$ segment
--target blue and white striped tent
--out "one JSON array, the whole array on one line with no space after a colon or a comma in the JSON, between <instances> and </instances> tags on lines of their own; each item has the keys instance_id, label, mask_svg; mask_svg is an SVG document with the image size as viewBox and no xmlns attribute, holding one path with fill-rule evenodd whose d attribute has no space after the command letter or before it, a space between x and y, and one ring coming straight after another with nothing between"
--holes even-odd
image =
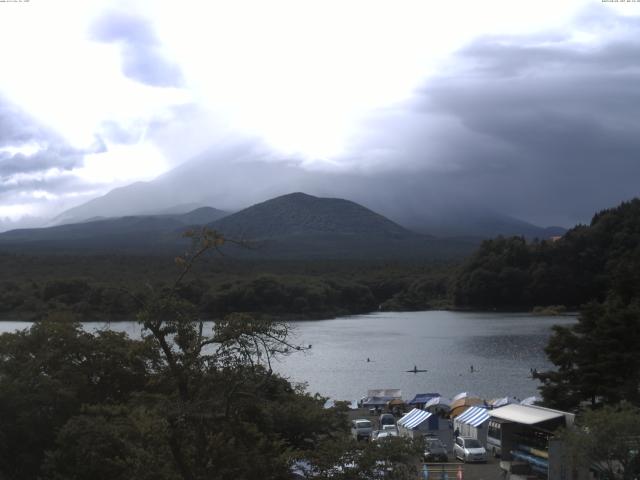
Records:
<instances>
[{"instance_id":1,"label":"blue and white striped tent","mask_svg":"<svg viewBox=\"0 0 640 480\"><path fill-rule=\"evenodd\" d=\"M454 426L459 432L461 436L476 438L482 445L486 447L487 435L487 429L486 427L490 418L489 409L478 406L472 406L454 419Z\"/></svg>"},{"instance_id":2,"label":"blue and white striped tent","mask_svg":"<svg viewBox=\"0 0 640 480\"><path fill-rule=\"evenodd\" d=\"M397 421L397 425L404 428L408 430L413 430L418 428L426 422L432 414L423 410L413 408L412 410Z\"/></svg>"},{"instance_id":3,"label":"blue and white striped tent","mask_svg":"<svg viewBox=\"0 0 640 480\"><path fill-rule=\"evenodd\" d=\"M481 425L489 419L489 413L487 408L479 407L475 406L471 407L465 411L455 419L458 423L471 425L473 427L477 427Z\"/></svg>"}]
</instances>

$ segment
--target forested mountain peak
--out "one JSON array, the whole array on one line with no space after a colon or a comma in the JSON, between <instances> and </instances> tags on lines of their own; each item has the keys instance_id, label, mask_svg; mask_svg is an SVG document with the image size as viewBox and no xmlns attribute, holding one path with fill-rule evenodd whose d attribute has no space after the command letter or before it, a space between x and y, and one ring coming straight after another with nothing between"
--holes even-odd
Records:
<instances>
[{"instance_id":1,"label":"forested mountain peak","mask_svg":"<svg viewBox=\"0 0 640 480\"><path fill-rule=\"evenodd\" d=\"M386 218L352 201L336 198L321 198L299 192L295 192L259 203L215 222L210 226L228 235L257 239L274 238L296 235L335 234L386 236L399 237L408 237L414 234Z\"/></svg>"}]
</instances>

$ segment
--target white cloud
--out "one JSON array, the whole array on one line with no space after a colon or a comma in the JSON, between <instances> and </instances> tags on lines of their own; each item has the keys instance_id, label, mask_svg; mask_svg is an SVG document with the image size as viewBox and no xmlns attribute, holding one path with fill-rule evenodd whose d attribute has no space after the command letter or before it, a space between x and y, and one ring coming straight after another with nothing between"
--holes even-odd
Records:
<instances>
[{"instance_id":1,"label":"white cloud","mask_svg":"<svg viewBox=\"0 0 640 480\"><path fill-rule=\"evenodd\" d=\"M72 173L80 179L93 184L119 185L134 180L150 180L167 170L169 165L163 154L156 146L149 142L142 142L132 145L108 145L106 152L85 155L84 166L74 169Z\"/></svg>"}]
</instances>

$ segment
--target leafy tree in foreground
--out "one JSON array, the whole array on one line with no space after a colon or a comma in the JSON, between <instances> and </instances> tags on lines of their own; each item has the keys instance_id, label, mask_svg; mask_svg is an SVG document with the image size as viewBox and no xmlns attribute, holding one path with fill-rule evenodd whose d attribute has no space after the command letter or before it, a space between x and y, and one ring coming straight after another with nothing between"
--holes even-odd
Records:
<instances>
[{"instance_id":1,"label":"leafy tree in foreground","mask_svg":"<svg viewBox=\"0 0 640 480\"><path fill-rule=\"evenodd\" d=\"M15 480L122 480L134 478L160 480L272 479L290 478L295 464L305 464L313 478L415 478L411 452L403 442L394 442L380 447L350 442L347 433L346 408L324 409L325 398L309 395L272 371L274 357L305 349L288 342L288 326L234 313L207 325L198 316L197 309L177 291L196 260L225 241L214 232L205 231L194 237L194 250L176 260L181 270L173 287L149 293L138 316L143 330L143 340L132 340L121 334L108 331L93 333L84 331L80 324L59 319L34 324L29 330L0 336L0 477Z\"/></svg>"},{"instance_id":2,"label":"leafy tree in foreground","mask_svg":"<svg viewBox=\"0 0 640 480\"><path fill-rule=\"evenodd\" d=\"M556 327L546 349L547 356L556 367L555 371L542 372L537 377L542 381L541 392L547 404L565 409L574 409L587 402L593 407L625 401L640 407L640 296L640 199L635 199L614 209L602 211L595 216L590 227L575 228L551 248L565 254L565 258L557 259L559 264L568 261L577 268L578 277L590 278L599 291L606 292L606 298L600 303L591 302L583 308L576 324L569 327ZM596 300L596 294L590 298Z\"/></svg>"},{"instance_id":3,"label":"leafy tree in foreground","mask_svg":"<svg viewBox=\"0 0 640 480\"><path fill-rule=\"evenodd\" d=\"M79 324L59 318L54 318L33 325L29 330L0 335L0 457L0 477L13 479L36 478L43 460L45 451L53 447L57 433L71 417L80 413L83 404L128 402L134 393L145 386L159 359L149 342L128 340L124 334L108 331L93 334L82 330Z\"/></svg>"},{"instance_id":4,"label":"leafy tree in foreground","mask_svg":"<svg viewBox=\"0 0 640 480\"><path fill-rule=\"evenodd\" d=\"M600 403L613 404L624 400L640 406L640 313L640 308L637 303L626 304L617 298L613 297L603 304L589 304L581 313L577 324L567 327L554 327L554 333L545 349L549 359L556 365L557 369L537 374L542 383L540 390L546 403L557 408L566 409L574 409L584 402L589 402L593 407Z\"/></svg>"},{"instance_id":5,"label":"leafy tree in foreground","mask_svg":"<svg viewBox=\"0 0 640 480\"><path fill-rule=\"evenodd\" d=\"M598 410L589 410L584 413L578 428L573 428L563 431L561 436L565 442L566 453L573 459L573 464L587 466L601 473L601 478L630 480L637 478L640 473L640 409L625 403L618 406L607 406Z\"/></svg>"}]
</instances>

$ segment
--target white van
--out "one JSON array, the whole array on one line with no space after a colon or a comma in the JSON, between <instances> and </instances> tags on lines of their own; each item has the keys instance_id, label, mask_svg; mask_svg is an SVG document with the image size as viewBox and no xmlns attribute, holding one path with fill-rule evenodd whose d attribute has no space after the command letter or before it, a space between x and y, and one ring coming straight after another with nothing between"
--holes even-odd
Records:
<instances>
[{"instance_id":1,"label":"white van","mask_svg":"<svg viewBox=\"0 0 640 480\"><path fill-rule=\"evenodd\" d=\"M351 434L355 440L368 439L373 431L373 426L371 421L366 419L356 419L351 422Z\"/></svg>"}]
</instances>

